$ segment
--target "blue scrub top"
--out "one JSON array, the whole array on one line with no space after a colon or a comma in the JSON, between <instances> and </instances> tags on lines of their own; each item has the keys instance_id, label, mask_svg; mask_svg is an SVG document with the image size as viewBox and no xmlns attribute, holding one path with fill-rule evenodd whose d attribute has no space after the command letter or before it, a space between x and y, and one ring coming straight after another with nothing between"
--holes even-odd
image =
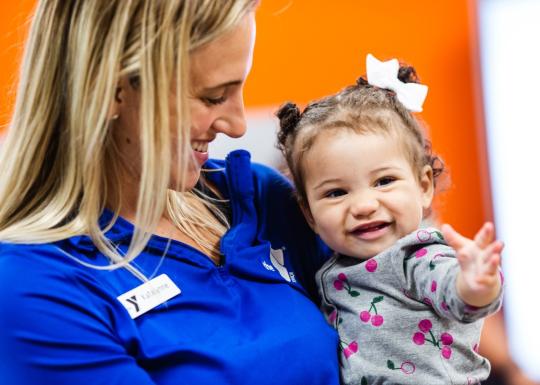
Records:
<instances>
[{"instance_id":1,"label":"blue scrub top","mask_svg":"<svg viewBox=\"0 0 540 385\"><path fill-rule=\"evenodd\" d=\"M339 383L336 333L325 321L313 300L316 293L314 274L329 255L304 222L292 195L289 183L273 170L259 165L251 165L248 152L237 151L230 154L225 161L208 161L205 167L216 170L206 175L230 201L232 212L232 226L222 239L223 266L216 266L206 255L183 243L153 235L144 251L132 264L151 278L165 273L180 289L182 293L133 320L116 297L142 284L124 268L108 271L86 267L79 261L105 266L109 263L87 236L80 236L53 243L30 245L0 244L0 383L8 385L53 384L57 385L98 384L117 385L184 384L290 384L331 385ZM122 252L126 251L133 232L133 225L119 217L106 235ZM109 224L113 215L107 210L100 219L102 226Z\"/></svg>"}]
</instances>

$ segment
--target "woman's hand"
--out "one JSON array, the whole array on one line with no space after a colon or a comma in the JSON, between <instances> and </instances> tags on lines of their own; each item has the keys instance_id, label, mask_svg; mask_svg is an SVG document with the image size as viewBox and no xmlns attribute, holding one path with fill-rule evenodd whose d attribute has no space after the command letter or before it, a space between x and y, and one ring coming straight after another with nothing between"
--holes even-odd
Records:
<instances>
[{"instance_id":1,"label":"woman's hand","mask_svg":"<svg viewBox=\"0 0 540 385\"><path fill-rule=\"evenodd\" d=\"M499 293L501 285L501 277L499 271L501 258L500 254L504 246L501 241L495 240L494 227L491 222L485 223L472 240L463 236L453 229L450 225L446 224L442 226L442 232L449 245L456 250L458 260L461 268L456 281L458 295L466 303L473 306L480 307L486 306L494 300Z\"/></svg>"}]
</instances>

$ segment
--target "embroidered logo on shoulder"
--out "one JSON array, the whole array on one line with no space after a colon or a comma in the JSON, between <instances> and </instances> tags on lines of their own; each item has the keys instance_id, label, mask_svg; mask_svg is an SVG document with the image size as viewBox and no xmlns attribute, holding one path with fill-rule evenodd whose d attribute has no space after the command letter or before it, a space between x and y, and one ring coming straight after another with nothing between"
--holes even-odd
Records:
<instances>
[{"instance_id":1,"label":"embroidered logo on shoulder","mask_svg":"<svg viewBox=\"0 0 540 385\"><path fill-rule=\"evenodd\" d=\"M274 267L266 262L267 261L263 261L262 263L265 268L270 271L275 271Z\"/></svg>"},{"instance_id":2,"label":"embroidered logo on shoulder","mask_svg":"<svg viewBox=\"0 0 540 385\"><path fill-rule=\"evenodd\" d=\"M284 279L288 282L296 282L296 280L293 273L289 273L285 265L284 255L283 250L285 249L274 249L270 248L270 258L271 262L274 267Z\"/></svg>"}]
</instances>

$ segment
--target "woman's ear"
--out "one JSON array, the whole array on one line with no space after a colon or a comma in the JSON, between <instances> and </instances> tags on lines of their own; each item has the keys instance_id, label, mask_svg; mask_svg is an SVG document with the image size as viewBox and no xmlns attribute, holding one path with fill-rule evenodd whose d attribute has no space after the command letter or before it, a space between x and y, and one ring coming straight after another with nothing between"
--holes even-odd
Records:
<instances>
[{"instance_id":1,"label":"woman's ear","mask_svg":"<svg viewBox=\"0 0 540 385\"><path fill-rule=\"evenodd\" d=\"M113 101L112 101L107 115L107 119L110 121L117 120L120 114L120 105L122 102L122 88L119 83L115 90Z\"/></svg>"},{"instance_id":2,"label":"woman's ear","mask_svg":"<svg viewBox=\"0 0 540 385\"><path fill-rule=\"evenodd\" d=\"M434 193L434 178L432 166L426 165L422 169L419 180L419 184L421 191L422 206L424 210L428 210L430 207L433 199Z\"/></svg>"},{"instance_id":3,"label":"woman's ear","mask_svg":"<svg viewBox=\"0 0 540 385\"><path fill-rule=\"evenodd\" d=\"M109 108L108 114L107 116L108 120L116 120L120 115L122 109L128 107L126 106L129 96L129 92L134 90L131 84L129 79L125 76L120 78L116 86L113 99Z\"/></svg>"}]
</instances>

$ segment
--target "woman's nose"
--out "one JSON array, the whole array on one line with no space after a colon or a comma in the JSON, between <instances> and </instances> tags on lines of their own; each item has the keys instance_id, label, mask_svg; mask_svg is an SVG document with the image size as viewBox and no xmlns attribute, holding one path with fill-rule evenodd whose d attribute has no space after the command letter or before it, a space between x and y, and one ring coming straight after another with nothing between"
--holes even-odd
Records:
<instances>
[{"instance_id":1,"label":"woman's nose","mask_svg":"<svg viewBox=\"0 0 540 385\"><path fill-rule=\"evenodd\" d=\"M216 119L213 125L216 132L224 133L226 135L233 138L237 138L242 136L245 134L247 126L246 121L245 110L242 96L240 95L229 102L226 108L222 113L221 116Z\"/></svg>"}]
</instances>

